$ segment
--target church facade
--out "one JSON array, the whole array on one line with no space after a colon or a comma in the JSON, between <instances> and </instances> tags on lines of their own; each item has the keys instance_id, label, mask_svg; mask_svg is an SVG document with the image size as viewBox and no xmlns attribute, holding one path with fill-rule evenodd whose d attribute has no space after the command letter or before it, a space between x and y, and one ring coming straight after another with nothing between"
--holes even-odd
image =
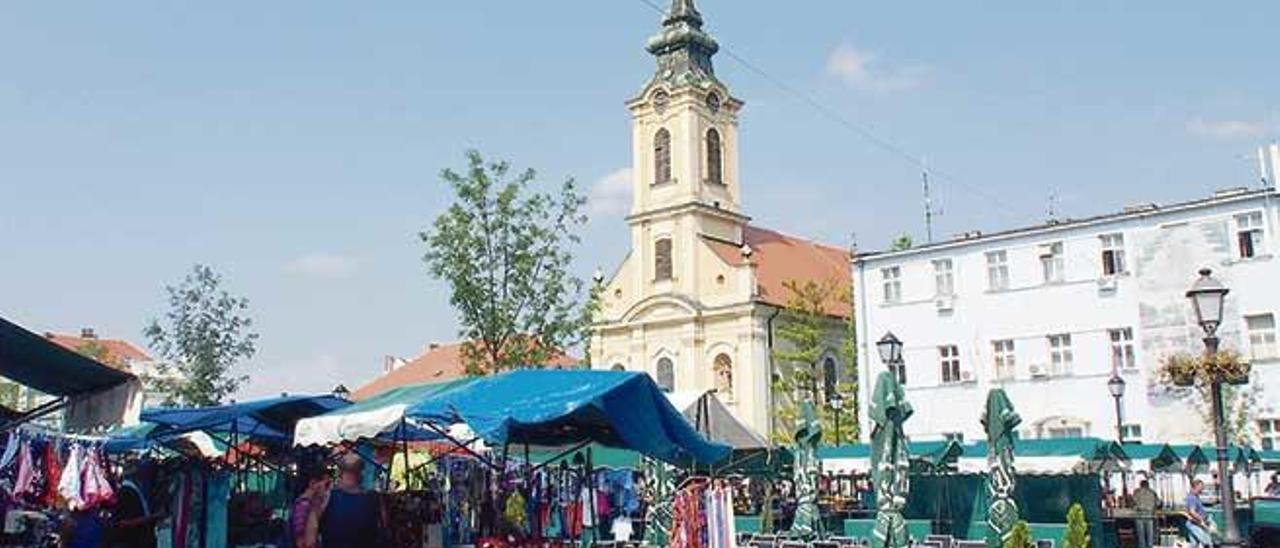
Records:
<instances>
[{"instance_id":1,"label":"church facade","mask_svg":"<svg viewBox=\"0 0 1280 548\"><path fill-rule=\"evenodd\" d=\"M657 59L656 73L627 105L632 120L633 204L626 219L631 235L631 249L612 278L602 282L599 311L589 346L595 368L648 372L666 391L714 391L738 418L765 436L772 432L773 377L783 372L771 359L780 312L791 298L786 282L829 281L847 287L851 279L849 250L810 241L752 225L741 205L743 191L738 152L738 116L743 104L715 74L712 61L719 44L703 30L704 20L691 0L673 0L658 34L650 39L647 50ZM834 380L853 373L840 355L839 322L834 320L829 351L821 360L821 376ZM836 320L851 316L851 302L831 302L827 312Z\"/></svg>"}]
</instances>

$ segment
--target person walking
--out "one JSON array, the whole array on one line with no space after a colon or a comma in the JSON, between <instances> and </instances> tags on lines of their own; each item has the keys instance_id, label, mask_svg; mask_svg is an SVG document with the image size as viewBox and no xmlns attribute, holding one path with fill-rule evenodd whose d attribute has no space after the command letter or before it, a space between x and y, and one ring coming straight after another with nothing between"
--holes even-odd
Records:
<instances>
[{"instance_id":1,"label":"person walking","mask_svg":"<svg viewBox=\"0 0 1280 548\"><path fill-rule=\"evenodd\" d=\"M1132 495L1135 513L1135 526L1137 539L1137 548L1152 548L1155 543L1156 521L1156 511L1159 507L1161 502L1156 492L1150 488L1149 481L1144 479L1140 483L1138 489L1134 491Z\"/></svg>"},{"instance_id":2,"label":"person walking","mask_svg":"<svg viewBox=\"0 0 1280 548\"><path fill-rule=\"evenodd\" d=\"M1270 481L1266 487L1264 492L1267 497L1280 497L1280 473L1272 474Z\"/></svg>"}]
</instances>

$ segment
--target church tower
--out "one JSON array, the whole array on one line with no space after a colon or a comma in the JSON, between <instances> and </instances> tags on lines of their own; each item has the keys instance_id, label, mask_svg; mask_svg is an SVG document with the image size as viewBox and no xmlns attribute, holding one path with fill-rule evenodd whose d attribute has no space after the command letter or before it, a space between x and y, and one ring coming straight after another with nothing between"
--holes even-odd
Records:
<instances>
[{"instance_id":1,"label":"church tower","mask_svg":"<svg viewBox=\"0 0 1280 548\"><path fill-rule=\"evenodd\" d=\"M634 250L640 250L642 264L652 265L646 277L659 282L671 281L660 289L692 294L697 289L687 283L697 277L696 262L687 259L702 235L727 242L743 242L743 228L749 220L741 211L738 159L738 113L743 105L715 75L712 58L719 48L717 41L703 30L704 21L692 0L673 0L658 34L649 39L647 50L656 58L656 72L636 97L627 103L632 117L633 151L633 205L628 221L632 229Z\"/></svg>"}]
</instances>

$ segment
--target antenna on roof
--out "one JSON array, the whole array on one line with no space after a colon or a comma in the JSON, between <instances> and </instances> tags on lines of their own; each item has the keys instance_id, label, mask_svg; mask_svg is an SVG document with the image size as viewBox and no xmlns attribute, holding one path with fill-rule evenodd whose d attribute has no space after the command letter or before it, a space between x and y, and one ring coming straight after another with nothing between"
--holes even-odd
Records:
<instances>
[{"instance_id":1,"label":"antenna on roof","mask_svg":"<svg viewBox=\"0 0 1280 548\"><path fill-rule=\"evenodd\" d=\"M1050 188L1048 199L1047 213L1049 223L1055 223L1058 221L1058 203L1059 197L1056 189Z\"/></svg>"},{"instance_id":2,"label":"antenna on roof","mask_svg":"<svg viewBox=\"0 0 1280 548\"><path fill-rule=\"evenodd\" d=\"M927 160L923 156L920 162L922 171L922 175L925 221L926 243L933 243L933 217L942 213L940 209L933 208Z\"/></svg>"},{"instance_id":3,"label":"antenna on roof","mask_svg":"<svg viewBox=\"0 0 1280 548\"><path fill-rule=\"evenodd\" d=\"M1257 154L1261 183L1263 188L1275 188L1277 185L1277 179L1280 174L1280 143L1273 143L1259 148Z\"/></svg>"}]
</instances>

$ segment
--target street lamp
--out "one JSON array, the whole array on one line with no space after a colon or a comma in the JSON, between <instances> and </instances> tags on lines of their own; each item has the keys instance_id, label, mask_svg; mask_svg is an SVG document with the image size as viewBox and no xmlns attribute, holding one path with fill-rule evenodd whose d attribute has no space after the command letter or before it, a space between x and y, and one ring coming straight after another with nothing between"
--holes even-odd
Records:
<instances>
[{"instance_id":1,"label":"street lamp","mask_svg":"<svg viewBox=\"0 0 1280 548\"><path fill-rule=\"evenodd\" d=\"M883 363L889 366L896 364L901 360L902 352L902 344L900 340L889 331L876 344L880 356Z\"/></svg>"},{"instance_id":2,"label":"street lamp","mask_svg":"<svg viewBox=\"0 0 1280 548\"><path fill-rule=\"evenodd\" d=\"M1124 444L1124 434L1122 416L1122 401L1126 387L1125 381L1120 377L1118 373L1113 373L1112 377L1108 380L1107 387L1109 392L1113 398L1115 403L1115 411L1117 438L1118 442Z\"/></svg>"},{"instance_id":3,"label":"street lamp","mask_svg":"<svg viewBox=\"0 0 1280 548\"><path fill-rule=\"evenodd\" d=\"M349 400L350 395L350 391L344 384L340 384L331 391L333 396L342 400Z\"/></svg>"},{"instance_id":4,"label":"street lamp","mask_svg":"<svg viewBox=\"0 0 1280 548\"><path fill-rule=\"evenodd\" d=\"M843 397L837 393L830 397L829 404L834 412L835 434L835 445L837 446L841 445L841 432L840 423L841 413L844 402Z\"/></svg>"},{"instance_id":5,"label":"street lamp","mask_svg":"<svg viewBox=\"0 0 1280 548\"><path fill-rule=\"evenodd\" d=\"M1224 521L1224 546L1242 546L1236 522L1233 477L1229 467L1222 392L1223 376L1220 368L1213 368L1210 379L1212 400L1213 420L1220 489ZM1200 276L1186 295L1190 301L1199 325L1205 333L1204 342L1207 360L1216 360L1219 342L1216 332L1222 321L1225 297L1229 291L1222 283L1212 277L1211 269L1205 268L1199 271Z\"/></svg>"}]
</instances>

